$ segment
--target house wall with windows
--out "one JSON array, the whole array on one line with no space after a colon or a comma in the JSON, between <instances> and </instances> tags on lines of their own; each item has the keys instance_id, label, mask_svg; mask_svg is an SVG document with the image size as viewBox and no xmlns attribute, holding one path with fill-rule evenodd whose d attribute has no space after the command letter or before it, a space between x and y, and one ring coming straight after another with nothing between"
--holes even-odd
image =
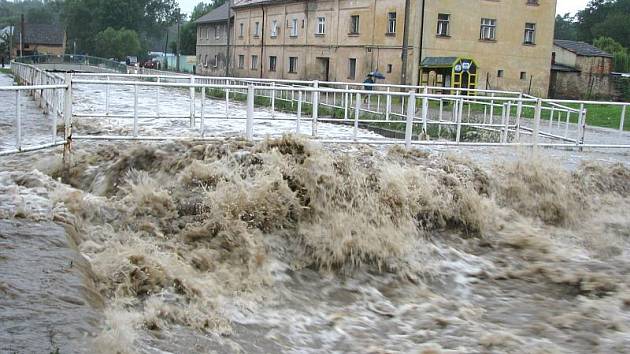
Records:
<instances>
[{"instance_id":1,"label":"house wall with windows","mask_svg":"<svg viewBox=\"0 0 630 354\"><path fill-rule=\"evenodd\" d=\"M197 60L196 73L201 75L220 76L226 75L227 55L227 21L222 22L204 23L198 25L197 34L197 39L196 52Z\"/></svg>"},{"instance_id":2,"label":"house wall with windows","mask_svg":"<svg viewBox=\"0 0 630 354\"><path fill-rule=\"evenodd\" d=\"M403 37L405 16L405 0L318 0L314 1L256 0L235 0L232 6L234 17L230 45L232 76L331 81L362 82L368 72L378 70L386 76L385 83L399 84L401 80ZM477 87L522 91L546 97L549 84L556 0L410 0L409 8L407 84L420 84L420 63L424 57L471 57L478 66Z\"/></svg>"},{"instance_id":3,"label":"house wall with windows","mask_svg":"<svg viewBox=\"0 0 630 354\"><path fill-rule=\"evenodd\" d=\"M540 96L547 96L549 85L556 4L554 0L426 0L425 24L422 57L468 57L474 59L478 65L478 88L485 88L521 91ZM448 20L447 29L440 25L439 18Z\"/></svg>"},{"instance_id":4,"label":"house wall with windows","mask_svg":"<svg viewBox=\"0 0 630 354\"><path fill-rule=\"evenodd\" d=\"M401 55L405 0L331 0L327 1L297 1L237 2L233 5L234 15L234 39L231 44L235 76L286 79L362 82L370 71L380 70L386 77L385 83L399 83L401 76ZM409 34L409 58L407 71L408 83L416 82L419 62L417 57L419 42L419 27L411 24ZM412 0L411 15L415 14L418 9L416 0ZM258 59L258 65L251 67L254 54ZM263 33L255 34L256 22Z\"/></svg>"}]
</instances>

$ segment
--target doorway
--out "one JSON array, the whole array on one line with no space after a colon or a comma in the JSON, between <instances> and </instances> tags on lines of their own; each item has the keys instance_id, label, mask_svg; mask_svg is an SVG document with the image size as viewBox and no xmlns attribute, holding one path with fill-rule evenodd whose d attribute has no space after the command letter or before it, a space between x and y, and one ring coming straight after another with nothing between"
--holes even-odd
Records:
<instances>
[{"instance_id":1,"label":"doorway","mask_svg":"<svg viewBox=\"0 0 630 354\"><path fill-rule=\"evenodd\" d=\"M323 81L329 81L329 63L330 59L326 57L317 57L318 69L319 69L318 74L318 80Z\"/></svg>"}]
</instances>

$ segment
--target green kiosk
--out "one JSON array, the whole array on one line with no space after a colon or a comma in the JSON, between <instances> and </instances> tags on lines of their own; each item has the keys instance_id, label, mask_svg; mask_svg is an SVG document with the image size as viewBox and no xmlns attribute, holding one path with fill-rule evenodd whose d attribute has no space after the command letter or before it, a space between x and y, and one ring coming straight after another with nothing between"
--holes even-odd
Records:
<instances>
[{"instance_id":1,"label":"green kiosk","mask_svg":"<svg viewBox=\"0 0 630 354\"><path fill-rule=\"evenodd\" d=\"M477 88L477 76L478 65L472 58L458 57L427 57L422 60L420 67L420 85L434 86L448 88L444 93L451 91L458 88L473 89Z\"/></svg>"}]
</instances>

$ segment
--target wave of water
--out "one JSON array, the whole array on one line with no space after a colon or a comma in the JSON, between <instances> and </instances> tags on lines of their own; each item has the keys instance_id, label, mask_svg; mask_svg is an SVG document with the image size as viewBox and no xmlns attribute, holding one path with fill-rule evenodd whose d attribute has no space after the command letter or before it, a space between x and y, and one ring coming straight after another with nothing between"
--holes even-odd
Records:
<instances>
[{"instance_id":1,"label":"wave of water","mask_svg":"<svg viewBox=\"0 0 630 354\"><path fill-rule=\"evenodd\" d=\"M630 348L628 278L630 170L621 165L584 165L571 173L540 160L513 162L487 170L466 160L418 151L358 149L351 154L333 151L293 136L254 144L239 140L213 144L181 143L107 145L76 152L73 169L66 175L55 161L37 167L47 172L2 172L0 180L3 189L2 218L10 220L53 220L78 231L71 238L90 265L89 281L105 304L98 327L69 324L71 331L88 333L87 339L86 352L158 353L201 352L313 353L318 352L427 352L522 352L626 352ZM34 297L40 290L36 289L26 294Z\"/></svg>"}]
</instances>

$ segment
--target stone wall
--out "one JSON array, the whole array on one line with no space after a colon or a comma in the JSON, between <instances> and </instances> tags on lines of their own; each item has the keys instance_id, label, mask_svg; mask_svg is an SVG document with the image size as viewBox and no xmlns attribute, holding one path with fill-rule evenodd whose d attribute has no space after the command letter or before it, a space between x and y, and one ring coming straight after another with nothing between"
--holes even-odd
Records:
<instances>
[{"instance_id":1,"label":"stone wall","mask_svg":"<svg viewBox=\"0 0 630 354\"><path fill-rule=\"evenodd\" d=\"M619 92L618 87L611 76L606 74L595 74L580 72L553 72L551 76L551 85L550 94L552 98L565 99L595 99L600 98L616 100L621 99L621 92Z\"/></svg>"}]
</instances>

